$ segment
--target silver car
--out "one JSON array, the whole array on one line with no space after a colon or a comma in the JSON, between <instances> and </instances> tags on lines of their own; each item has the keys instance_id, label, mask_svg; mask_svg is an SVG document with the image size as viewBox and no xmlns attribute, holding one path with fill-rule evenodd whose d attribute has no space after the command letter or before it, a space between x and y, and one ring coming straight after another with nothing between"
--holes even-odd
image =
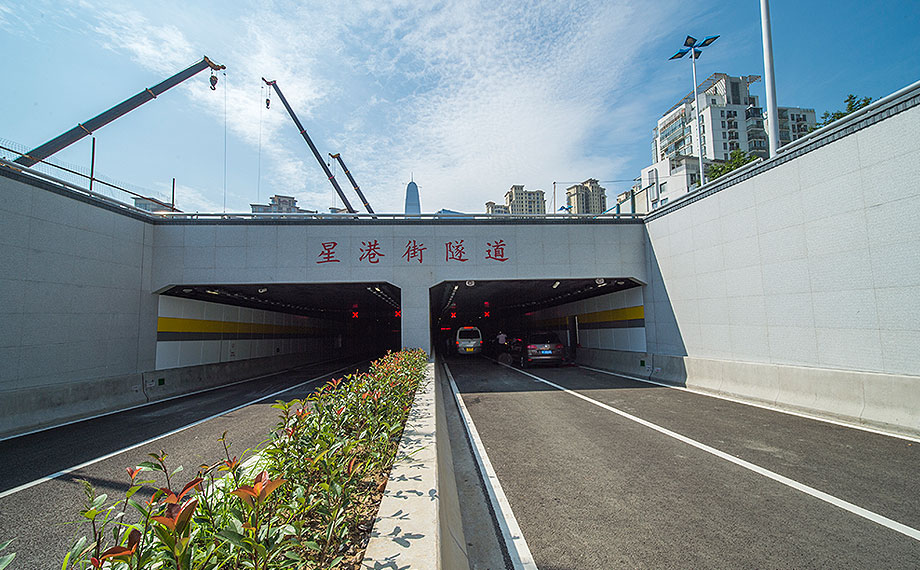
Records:
<instances>
[{"instance_id":1,"label":"silver car","mask_svg":"<svg viewBox=\"0 0 920 570\"><path fill-rule=\"evenodd\" d=\"M482 336L480 330L476 327L468 326L470 327L462 327L457 330L456 337L456 349L459 354L477 354L482 352Z\"/></svg>"}]
</instances>

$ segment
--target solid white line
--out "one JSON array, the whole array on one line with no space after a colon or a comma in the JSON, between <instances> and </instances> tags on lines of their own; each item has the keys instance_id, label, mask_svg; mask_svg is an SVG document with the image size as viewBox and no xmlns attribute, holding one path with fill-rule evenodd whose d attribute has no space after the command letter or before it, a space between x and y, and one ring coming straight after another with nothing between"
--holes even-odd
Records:
<instances>
[{"instance_id":1,"label":"solid white line","mask_svg":"<svg viewBox=\"0 0 920 570\"><path fill-rule=\"evenodd\" d=\"M790 415L876 434L920 443L920 437L901 434L846 421L837 420L782 408L777 406L749 401L724 395L656 381L613 371L578 365L580 368L614 376L619 376L628 379L695 394L768 410Z\"/></svg>"},{"instance_id":2,"label":"solid white line","mask_svg":"<svg viewBox=\"0 0 920 570\"><path fill-rule=\"evenodd\" d=\"M335 359L328 359L314 363L310 363L280 371L249 378L230 383L186 393L176 395L127 407L69 421L21 433L0 437L1 442L63 427L90 420L161 403L189 396L195 395L273 376L287 373L304 367L321 364L331 361Z\"/></svg>"},{"instance_id":3,"label":"solid white line","mask_svg":"<svg viewBox=\"0 0 920 570\"><path fill-rule=\"evenodd\" d=\"M714 448L685 436L593 399L527 372L502 364L504 366L576 397L668 436L763 476L883 526L916 540L920 540L920 531L821 491Z\"/></svg>"},{"instance_id":4,"label":"solid white line","mask_svg":"<svg viewBox=\"0 0 920 570\"><path fill-rule=\"evenodd\" d=\"M510 556L514 565L515 570L538 570L532 555L511 509L510 503L505 495L476 428L462 399L446 361L443 365L448 377L452 392L460 410L467 433L472 443L472 448L485 485Z\"/></svg>"},{"instance_id":5,"label":"solid white line","mask_svg":"<svg viewBox=\"0 0 920 570\"><path fill-rule=\"evenodd\" d=\"M281 394L307 385L350 368L360 363L356 363L336 370L262 397L221 412L130 446L118 450L108 454L68 468L5 491L0 492L0 499L40 484L113 457L127 451L132 450L191 428L211 420Z\"/></svg>"}]
</instances>

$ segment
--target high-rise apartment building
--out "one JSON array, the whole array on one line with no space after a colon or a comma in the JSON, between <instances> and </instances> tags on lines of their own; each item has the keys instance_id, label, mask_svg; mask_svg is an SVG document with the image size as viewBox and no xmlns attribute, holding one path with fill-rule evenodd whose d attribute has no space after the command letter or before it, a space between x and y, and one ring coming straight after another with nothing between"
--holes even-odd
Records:
<instances>
[{"instance_id":1,"label":"high-rise apartment building","mask_svg":"<svg viewBox=\"0 0 920 570\"><path fill-rule=\"evenodd\" d=\"M566 199L569 212L573 214L601 214L607 209L606 192L605 188L601 187L597 179L588 179L582 183L574 185L566 189Z\"/></svg>"},{"instance_id":2,"label":"high-rise apartment building","mask_svg":"<svg viewBox=\"0 0 920 570\"><path fill-rule=\"evenodd\" d=\"M739 150L752 155L767 158L769 150L763 110L759 105L759 98L750 93L750 86L761 79L755 75L735 77L716 72L698 86L701 148L705 164L728 160L732 151ZM645 191L652 209L662 206L699 185L700 170L697 146L693 139L696 106L692 91L665 113L653 131L652 149L653 164L642 170L640 190ZM780 126L780 146L804 135L815 125L814 109L780 107L778 111Z\"/></svg>"},{"instance_id":3,"label":"high-rise apartment building","mask_svg":"<svg viewBox=\"0 0 920 570\"><path fill-rule=\"evenodd\" d=\"M544 191L540 190L529 191L524 189L524 185L513 185L509 191L505 193L505 204L510 214L526 215L533 214L546 214Z\"/></svg>"},{"instance_id":4,"label":"high-rise apartment building","mask_svg":"<svg viewBox=\"0 0 920 570\"><path fill-rule=\"evenodd\" d=\"M803 137L816 127L817 122L815 110L792 107L780 107L777 112L778 118L780 147L784 145ZM769 122L765 120L765 128L768 128Z\"/></svg>"}]
</instances>

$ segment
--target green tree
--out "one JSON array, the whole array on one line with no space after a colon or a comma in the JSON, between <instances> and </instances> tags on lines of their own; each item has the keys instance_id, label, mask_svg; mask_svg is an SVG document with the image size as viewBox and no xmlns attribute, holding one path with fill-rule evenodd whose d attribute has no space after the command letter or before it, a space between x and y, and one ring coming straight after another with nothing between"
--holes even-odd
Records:
<instances>
[{"instance_id":1,"label":"green tree","mask_svg":"<svg viewBox=\"0 0 920 570\"><path fill-rule=\"evenodd\" d=\"M714 163L708 166L707 171L707 179L712 180L716 179L740 167L757 159L756 156L750 155L741 150L736 149L731 152L728 160L724 162Z\"/></svg>"},{"instance_id":2,"label":"green tree","mask_svg":"<svg viewBox=\"0 0 920 570\"><path fill-rule=\"evenodd\" d=\"M872 101L872 97L864 97L860 98L850 93L845 99L845 109L832 112L827 111L821 116L821 120L816 123L816 129L830 124L849 114L870 104Z\"/></svg>"}]
</instances>

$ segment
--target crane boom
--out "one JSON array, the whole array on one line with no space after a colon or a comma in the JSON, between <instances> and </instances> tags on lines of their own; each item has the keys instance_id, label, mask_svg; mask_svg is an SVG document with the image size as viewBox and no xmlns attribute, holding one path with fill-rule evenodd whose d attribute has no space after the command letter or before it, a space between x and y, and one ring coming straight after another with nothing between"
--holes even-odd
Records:
<instances>
[{"instance_id":1,"label":"crane boom","mask_svg":"<svg viewBox=\"0 0 920 570\"><path fill-rule=\"evenodd\" d=\"M272 87L284 105L299 131L323 169L338 195L342 200L348 212L354 214L356 212L351 205L337 182L312 141L293 110L290 106L277 84L276 80L269 81L263 77L262 79L265 84Z\"/></svg>"},{"instance_id":2,"label":"crane boom","mask_svg":"<svg viewBox=\"0 0 920 570\"><path fill-rule=\"evenodd\" d=\"M374 214L374 212L357 184L344 163L339 153L333 154L329 153L330 157L338 160L342 168L369 214Z\"/></svg>"},{"instance_id":3,"label":"crane boom","mask_svg":"<svg viewBox=\"0 0 920 570\"><path fill-rule=\"evenodd\" d=\"M63 149L134 109L156 97L162 93L209 67L213 70L223 70L225 66L214 63L205 55L202 60L156 85L146 89L119 104L49 141L19 157L14 162L23 166L30 167L57 152Z\"/></svg>"}]
</instances>

